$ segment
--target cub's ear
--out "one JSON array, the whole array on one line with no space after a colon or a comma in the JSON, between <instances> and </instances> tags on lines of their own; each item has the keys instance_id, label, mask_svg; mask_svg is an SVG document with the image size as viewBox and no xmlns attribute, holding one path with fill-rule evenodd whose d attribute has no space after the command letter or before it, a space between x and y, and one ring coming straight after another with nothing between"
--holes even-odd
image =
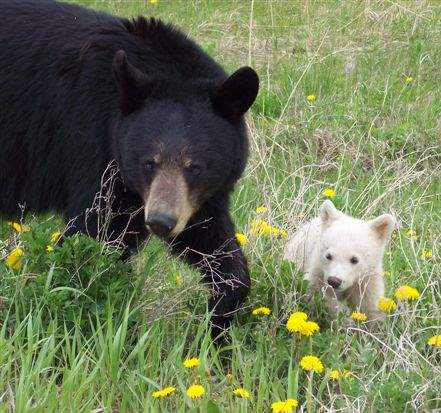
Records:
<instances>
[{"instance_id":1,"label":"cub's ear","mask_svg":"<svg viewBox=\"0 0 441 413\"><path fill-rule=\"evenodd\" d=\"M332 201L328 200L326 200L322 205L320 209L320 218L323 224L329 225L332 222L336 220L341 216L341 212L337 210Z\"/></svg>"},{"instance_id":2,"label":"cub's ear","mask_svg":"<svg viewBox=\"0 0 441 413\"><path fill-rule=\"evenodd\" d=\"M125 50L119 50L114 57L112 67L114 77L117 84L120 100L120 107L123 114L126 115L132 112L140 107L147 96L151 82L148 76L129 62Z\"/></svg>"},{"instance_id":3,"label":"cub's ear","mask_svg":"<svg viewBox=\"0 0 441 413\"><path fill-rule=\"evenodd\" d=\"M394 229L396 224L396 220L392 215L388 214L384 214L368 222L370 227L381 241L387 241L391 235Z\"/></svg>"},{"instance_id":4,"label":"cub's ear","mask_svg":"<svg viewBox=\"0 0 441 413\"><path fill-rule=\"evenodd\" d=\"M251 67L242 67L225 80L214 90L212 98L213 104L220 113L230 119L235 120L247 112L256 98L259 88L259 79L257 74Z\"/></svg>"}]
</instances>

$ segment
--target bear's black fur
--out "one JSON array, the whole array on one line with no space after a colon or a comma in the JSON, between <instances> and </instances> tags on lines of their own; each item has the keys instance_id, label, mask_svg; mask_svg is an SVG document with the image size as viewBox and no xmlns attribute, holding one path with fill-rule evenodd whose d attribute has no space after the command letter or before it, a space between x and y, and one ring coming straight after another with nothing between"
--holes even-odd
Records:
<instances>
[{"instance_id":1,"label":"bear's black fur","mask_svg":"<svg viewBox=\"0 0 441 413\"><path fill-rule=\"evenodd\" d=\"M229 195L245 167L248 149L245 125L242 116L252 104L258 92L258 78L253 70L245 67L228 77L222 68L179 30L156 19L124 19L74 5L45 0L5 0L0 2L0 212L7 217L19 215L21 205L30 212L58 211L69 224L66 235L82 232L121 245L127 257L149 234L149 230L158 234L169 244L174 252L201 269L205 281L212 284L213 334L228 325L234 312L247 295L250 283L246 261L235 239L235 232L229 213Z\"/></svg>"}]
</instances>

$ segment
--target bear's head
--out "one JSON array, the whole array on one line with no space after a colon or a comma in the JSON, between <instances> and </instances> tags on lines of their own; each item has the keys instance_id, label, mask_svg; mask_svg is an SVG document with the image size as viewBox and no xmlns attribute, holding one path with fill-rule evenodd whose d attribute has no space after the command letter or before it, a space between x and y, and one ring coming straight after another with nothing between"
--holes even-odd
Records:
<instances>
[{"instance_id":1,"label":"bear's head","mask_svg":"<svg viewBox=\"0 0 441 413\"><path fill-rule=\"evenodd\" d=\"M338 292L342 292L371 275L381 270L384 250L387 243L395 226L395 218L387 213L375 219L367 221L352 218L337 210L331 201L326 200L320 209L321 231L319 250L319 257L323 271L324 282L332 287Z\"/></svg>"},{"instance_id":2,"label":"bear's head","mask_svg":"<svg viewBox=\"0 0 441 413\"><path fill-rule=\"evenodd\" d=\"M211 80L189 80L185 81L158 77L154 78L144 73L129 62L124 51L118 51L113 62L113 70L119 92L121 113L113 134L115 155L127 187L138 193L143 200L146 225L154 234L168 238L180 234L202 205L217 194L227 195L244 170L248 149L248 144L243 116L253 103L258 93L259 82L257 74L251 68L245 67L238 70L231 76L216 83Z\"/></svg>"}]
</instances>

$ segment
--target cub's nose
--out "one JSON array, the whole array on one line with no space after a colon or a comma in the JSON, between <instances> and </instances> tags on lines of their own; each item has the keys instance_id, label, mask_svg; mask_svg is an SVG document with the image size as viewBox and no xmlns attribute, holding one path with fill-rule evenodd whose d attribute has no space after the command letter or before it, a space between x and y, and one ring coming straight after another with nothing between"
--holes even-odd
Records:
<instances>
[{"instance_id":1,"label":"cub's nose","mask_svg":"<svg viewBox=\"0 0 441 413\"><path fill-rule=\"evenodd\" d=\"M158 214L153 214L148 216L146 220L146 224L153 233L161 237L165 237L170 234L170 233L176 225L177 221L176 218L166 214L160 213L156 213Z\"/></svg>"},{"instance_id":2,"label":"cub's nose","mask_svg":"<svg viewBox=\"0 0 441 413\"><path fill-rule=\"evenodd\" d=\"M327 279L328 284L335 289L339 288L341 286L342 282L341 278L333 277L332 276Z\"/></svg>"}]
</instances>

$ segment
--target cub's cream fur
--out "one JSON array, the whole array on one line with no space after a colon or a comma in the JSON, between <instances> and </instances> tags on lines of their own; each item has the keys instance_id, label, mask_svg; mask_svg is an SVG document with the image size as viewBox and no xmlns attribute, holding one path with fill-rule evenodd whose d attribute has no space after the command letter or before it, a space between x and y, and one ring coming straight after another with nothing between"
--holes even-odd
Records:
<instances>
[{"instance_id":1,"label":"cub's cream fur","mask_svg":"<svg viewBox=\"0 0 441 413\"><path fill-rule=\"evenodd\" d=\"M323 291L330 309L338 311L342 302L346 302L352 309L366 313L369 319L379 318L381 314L377 307L378 301L384 294L384 286L382 262L385 248L396 223L395 218L387 213L375 219L368 221L353 218L336 209L333 203L328 200L322 204L319 217L304 224L290 239L285 247L284 258L297 264L305 273L305 277L311 284L313 288Z\"/></svg>"}]
</instances>

